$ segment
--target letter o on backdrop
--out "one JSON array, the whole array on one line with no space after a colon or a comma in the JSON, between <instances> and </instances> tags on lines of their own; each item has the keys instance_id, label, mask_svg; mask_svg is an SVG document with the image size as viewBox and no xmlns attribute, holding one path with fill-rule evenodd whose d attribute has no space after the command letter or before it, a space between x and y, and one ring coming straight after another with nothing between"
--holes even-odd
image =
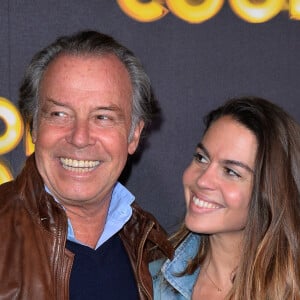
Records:
<instances>
[{"instance_id":1,"label":"letter o on backdrop","mask_svg":"<svg viewBox=\"0 0 300 300\"><path fill-rule=\"evenodd\" d=\"M290 18L296 20L300 20L300 0L289 0L289 8Z\"/></svg>"},{"instance_id":2,"label":"letter o on backdrop","mask_svg":"<svg viewBox=\"0 0 300 300\"><path fill-rule=\"evenodd\" d=\"M256 3L252 0L229 0L230 5L235 14L244 20L251 23L260 23L265 22L271 19L279 13L285 6L285 0L261 0Z\"/></svg>"},{"instance_id":3,"label":"letter o on backdrop","mask_svg":"<svg viewBox=\"0 0 300 300\"><path fill-rule=\"evenodd\" d=\"M216 15L220 10L224 4L224 0L201 0L203 1L195 0L166 0L167 5L171 12L178 17L187 22L192 23L200 23L206 21Z\"/></svg>"}]
</instances>

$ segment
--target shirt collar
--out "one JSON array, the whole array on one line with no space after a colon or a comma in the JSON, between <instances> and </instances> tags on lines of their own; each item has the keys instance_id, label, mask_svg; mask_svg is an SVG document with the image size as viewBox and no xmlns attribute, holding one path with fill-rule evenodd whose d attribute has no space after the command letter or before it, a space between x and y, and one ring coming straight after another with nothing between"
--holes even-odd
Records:
<instances>
[{"instance_id":1,"label":"shirt collar","mask_svg":"<svg viewBox=\"0 0 300 300\"><path fill-rule=\"evenodd\" d=\"M132 214L132 210L131 205L135 199L134 195L130 193L128 189L124 187L121 183L117 182L113 190L110 204L105 225L103 232L99 239L95 248L96 249L99 247L120 230L127 222L130 218ZM70 220L68 218L68 224L67 239L76 243L81 244L75 237L74 231ZM50 194L51 194L46 185L45 190ZM54 199L59 203L59 202L55 197Z\"/></svg>"}]
</instances>

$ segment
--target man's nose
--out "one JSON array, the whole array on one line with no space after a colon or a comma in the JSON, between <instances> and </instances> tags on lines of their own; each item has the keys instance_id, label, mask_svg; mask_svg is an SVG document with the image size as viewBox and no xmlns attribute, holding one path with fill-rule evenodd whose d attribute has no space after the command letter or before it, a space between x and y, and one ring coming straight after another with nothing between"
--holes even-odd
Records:
<instances>
[{"instance_id":1,"label":"man's nose","mask_svg":"<svg viewBox=\"0 0 300 300\"><path fill-rule=\"evenodd\" d=\"M72 126L69 136L67 137L67 141L75 146L79 148L83 148L89 145L93 144L94 140L93 141L90 125L88 120L75 120Z\"/></svg>"}]
</instances>

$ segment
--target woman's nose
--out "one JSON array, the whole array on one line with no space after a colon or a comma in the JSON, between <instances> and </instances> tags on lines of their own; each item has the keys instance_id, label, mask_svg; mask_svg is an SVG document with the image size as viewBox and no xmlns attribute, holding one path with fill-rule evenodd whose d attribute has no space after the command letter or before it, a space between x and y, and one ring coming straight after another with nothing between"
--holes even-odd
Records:
<instances>
[{"instance_id":1,"label":"woman's nose","mask_svg":"<svg viewBox=\"0 0 300 300\"><path fill-rule=\"evenodd\" d=\"M216 185L217 178L217 174L216 167L213 165L211 164L201 171L197 179L197 183L199 187L209 189L214 189Z\"/></svg>"}]
</instances>

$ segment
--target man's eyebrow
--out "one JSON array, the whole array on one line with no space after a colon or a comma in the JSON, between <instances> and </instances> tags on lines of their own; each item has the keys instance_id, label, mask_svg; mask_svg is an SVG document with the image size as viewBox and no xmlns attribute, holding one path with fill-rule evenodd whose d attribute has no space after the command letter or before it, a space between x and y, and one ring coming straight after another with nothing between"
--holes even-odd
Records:
<instances>
[{"instance_id":1,"label":"man's eyebrow","mask_svg":"<svg viewBox=\"0 0 300 300\"><path fill-rule=\"evenodd\" d=\"M225 164L234 165L242 168L246 170L251 173L255 173L253 172L255 171L246 164L242 162L234 160L223 160L222 162ZM208 150L206 148L202 143L198 143L197 147L202 150L207 157L210 158L210 156Z\"/></svg>"},{"instance_id":2,"label":"man's eyebrow","mask_svg":"<svg viewBox=\"0 0 300 300\"><path fill-rule=\"evenodd\" d=\"M100 110L113 111L120 112L121 110L119 106L113 104L111 105L103 105L95 107L94 111ZM46 97L45 102L53 104L59 106L64 107L68 107L68 105L64 103L59 102L59 100L56 100L52 98L47 98Z\"/></svg>"},{"instance_id":3,"label":"man's eyebrow","mask_svg":"<svg viewBox=\"0 0 300 300\"><path fill-rule=\"evenodd\" d=\"M120 107L116 105L101 105L103 106L98 106L94 109L97 110L101 110L116 111L121 111Z\"/></svg>"},{"instance_id":4,"label":"man's eyebrow","mask_svg":"<svg viewBox=\"0 0 300 300\"><path fill-rule=\"evenodd\" d=\"M47 98L46 97L45 102L54 104L55 105L65 107L66 105L65 104L51 98Z\"/></svg>"}]
</instances>

